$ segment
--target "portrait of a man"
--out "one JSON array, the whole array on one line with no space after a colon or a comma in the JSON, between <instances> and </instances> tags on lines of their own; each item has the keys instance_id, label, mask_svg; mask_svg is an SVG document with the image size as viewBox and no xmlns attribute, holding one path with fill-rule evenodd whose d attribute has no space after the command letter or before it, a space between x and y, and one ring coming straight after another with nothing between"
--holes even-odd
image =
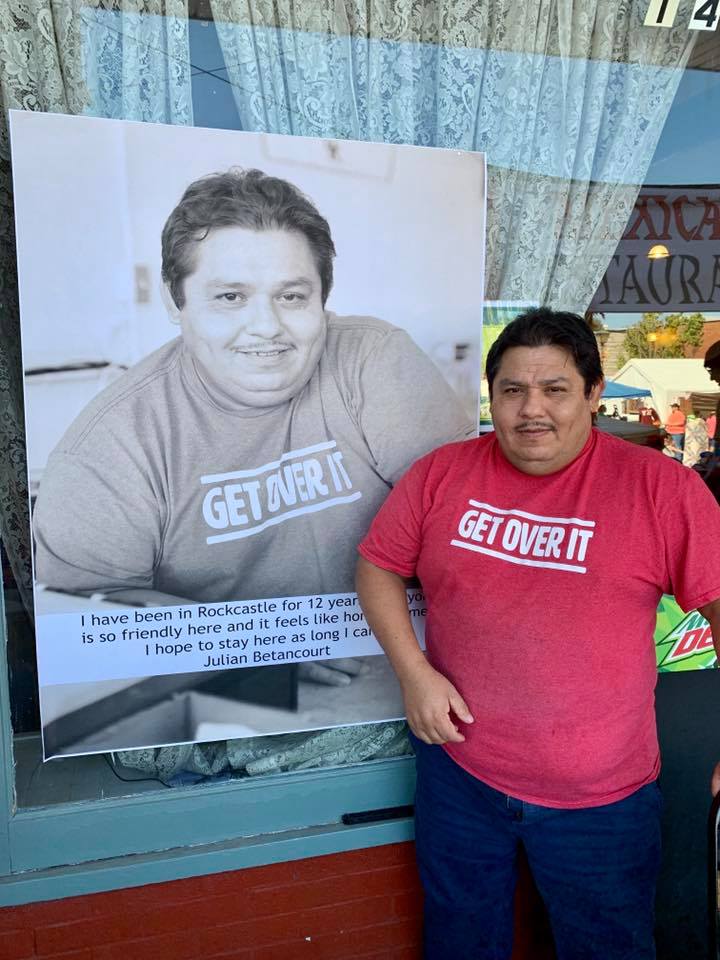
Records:
<instances>
[{"instance_id":1,"label":"portrait of a man","mask_svg":"<svg viewBox=\"0 0 720 960\"><path fill-rule=\"evenodd\" d=\"M481 157L438 150L320 141L71 117L15 114L13 143L26 385L41 705L46 755L212 739L218 728L207 719L221 716L223 735L241 737L397 718L402 705L392 673L359 613L307 616L326 597L354 595L355 550L389 491L412 462L441 443L473 436L477 425L482 300L484 164ZM252 649L245 660L221 627L205 620L194 633L178 619L208 605L238 605L251 612L238 618ZM206 699L181 712L192 717L192 731L157 717L157 707L199 690ZM56 151L55 181L40 188L32 165L49 149ZM261 606L278 598L294 598L263 621ZM116 636L92 630L125 617ZM308 649L293 657L292 634L302 635ZM83 615L93 628L79 639Z\"/></svg>"},{"instance_id":2,"label":"portrait of a man","mask_svg":"<svg viewBox=\"0 0 720 960\"><path fill-rule=\"evenodd\" d=\"M332 285L334 248L329 226L313 204L290 183L257 170L233 170L194 181L170 215L162 232L163 300L181 334L121 376L80 414L50 457L35 509L37 579L49 588L151 605L352 591L355 546L392 484L415 458L441 442L471 436L474 426L436 367L403 330L372 317L337 317L324 309Z\"/></svg>"}]
</instances>

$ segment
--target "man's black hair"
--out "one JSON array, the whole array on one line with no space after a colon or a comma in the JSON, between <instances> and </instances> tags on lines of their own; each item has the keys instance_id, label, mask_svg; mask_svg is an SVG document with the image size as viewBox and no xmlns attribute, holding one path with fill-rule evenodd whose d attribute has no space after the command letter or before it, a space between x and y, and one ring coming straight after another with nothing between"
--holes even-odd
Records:
<instances>
[{"instance_id":1,"label":"man's black hair","mask_svg":"<svg viewBox=\"0 0 720 960\"><path fill-rule=\"evenodd\" d=\"M268 175L257 169L232 168L226 172L208 175L192 182L168 218L162 233L162 276L177 307L181 309L185 306L184 281L195 270L198 246L212 230L230 227L239 227L252 230L285 230L303 235L308 242L321 279L321 294L323 307L332 288L334 247L328 223L311 201L294 185L284 179Z\"/></svg>"},{"instance_id":2,"label":"man's black hair","mask_svg":"<svg viewBox=\"0 0 720 960\"><path fill-rule=\"evenodd\" d=\"M556 346L565 350L572 356L578 371L584 379L585 396L589 397L592 389L603 377L600 355L596 338L589 325L581 316L568 312L555 311L547 307L531 308L517 316L501 333L488 352L486 363L486 374L491 398L495 378L498 372L503 354L509 349L516 347L531 347Z\"/></svg>"}]
</instances>

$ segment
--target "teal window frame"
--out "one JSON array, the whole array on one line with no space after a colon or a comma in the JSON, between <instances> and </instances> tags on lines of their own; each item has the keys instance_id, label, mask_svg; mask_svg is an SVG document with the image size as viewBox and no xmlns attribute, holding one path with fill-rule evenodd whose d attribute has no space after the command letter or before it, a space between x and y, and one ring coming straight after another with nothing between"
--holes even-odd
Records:
<instances>
[{"instance_id":1,"label":"teal window frame","mask_svg":"<svg viewBox=\"0 0 720 960\"><path fill-rule=\"evenodd\" d=\"M13 734L11 727L4 598L0 595L0 894L0 906L85 894L410 840L414 832L411 818L348 826L341 823L342 814L411 804L415 766L409 757L367 762L350 766L273 775L248 781L198 785L129 796L18 809L14 797Z\"/></svg>"}]
</instances>

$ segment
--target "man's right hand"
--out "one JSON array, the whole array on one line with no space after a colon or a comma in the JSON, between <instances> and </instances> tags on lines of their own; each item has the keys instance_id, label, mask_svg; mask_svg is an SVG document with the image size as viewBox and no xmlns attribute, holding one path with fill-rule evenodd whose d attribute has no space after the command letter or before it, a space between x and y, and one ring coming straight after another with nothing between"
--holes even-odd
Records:
<instances>
[{"instance_id":1,"label":"man's right hand","mask_svg":"<svg viewBox=\"0 0 720 960\"><path fill-rule=\"evenodd\" d=\"M408 723L413 733L421 740L429 744L441 744L449 742L464 742L465 738L456 725L450 714L454 714L462 723L473 723L473 718L465 702L451 682L436 670L426 661L419 661L401 679L401 684Z\"/></svg>"}]
</instances>

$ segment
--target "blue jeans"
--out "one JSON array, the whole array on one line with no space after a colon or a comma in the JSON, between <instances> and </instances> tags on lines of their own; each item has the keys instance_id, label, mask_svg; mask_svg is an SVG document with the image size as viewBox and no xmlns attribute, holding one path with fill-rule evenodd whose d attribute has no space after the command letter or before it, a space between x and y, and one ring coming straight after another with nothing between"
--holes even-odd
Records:
<instances>
[{"instance_id":1,"label":"blue jeans","mask_svg":"<svg viewBox=\"0 0 720 960\"><path fill-rule=\"evenodd\" d=\"M661 797L656 783L649 784L622 801L586 809L558 809L539 806L502 794L464 771L438 746L429 746L413 737L418 773L415 810L417 859L425 896L424 928L425 960L508 960L512 950L513 912L518 844L524 846L533 876L547 909L559 960L651 960L656 956L653 937L655 888L659 868Z\"/></svg>"}]
</instances>

